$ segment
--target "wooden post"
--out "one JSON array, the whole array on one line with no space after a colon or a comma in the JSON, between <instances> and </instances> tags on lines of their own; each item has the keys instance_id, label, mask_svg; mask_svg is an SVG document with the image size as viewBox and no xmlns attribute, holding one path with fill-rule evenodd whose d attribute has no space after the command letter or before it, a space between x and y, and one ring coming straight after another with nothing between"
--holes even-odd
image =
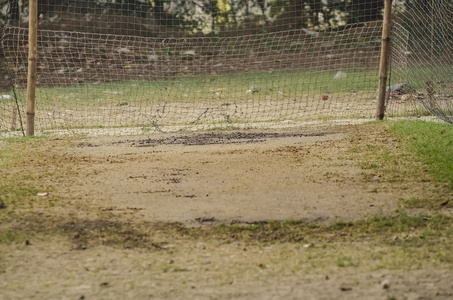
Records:
<instances>
[{"instance_id":1,"label":"wooden post","mask_svg":"<svg viewBox=\"0 0 453 300\"><path fill-rule=\"evenodd\" d=\"M27 119L26 136L33 136L34 134L35 103L35 95L37 75L36 76L37 60L37 30L38 18L37 14L38 6L38 0L29 0L29 25L28 44L29 48L28 63L27 92Z\"/></svg>"},{"instance_id":2,"label":"wooden post","mask_svg":"<svg viewBox=\"0 0 453 300\"><path fill-rule=\"evenodd\" d=\"M18 106L14 105L12 110L11 119L11 124L10 128L11 130L15 130L17 128L16 123L17 125L17 107Z\"/></svg>"},{"instance_id":3,"label":"wooden post","mask_svg":"<svg viewBox=\"0 0 453 300\"><path fill-rule=\"evenodd\" d=\"M376 119L381 121L384 117L385 113L385 102L386 90L387 78L388 66L390 47L390 40L392 21L392 0L385 0L384 17L383 23L381 51L379 73L379 90L377 106L376 111Z\"/></svg>"}]
</instances>

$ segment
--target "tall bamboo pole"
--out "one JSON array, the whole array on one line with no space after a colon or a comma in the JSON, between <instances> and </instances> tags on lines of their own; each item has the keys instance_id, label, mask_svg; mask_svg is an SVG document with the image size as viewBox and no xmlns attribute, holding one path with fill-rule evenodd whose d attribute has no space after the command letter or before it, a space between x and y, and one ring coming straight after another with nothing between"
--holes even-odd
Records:
<instances>
[{"instance_id":1,"label":"tall bamboo pole","mask_svg":"<svg viewBox=\"0 0 453 300\"><path fill-rule=\"evenodd\" d=\"M379 90L377 106L376 111L376 119L381 120L384 118L385 112L385 101L387 78L388 66L390 47L390 40L392 21L392 0L385 0L384 17L383 24L382 37L381 54L380 58L379 77L380 80L379 85Z\"/></svg>"},{"instance_id":2,"label":"tall bamboo pole","mask_svg":"<svg viewBox=\"0 0 453 300\"><path fill-rule=\"evenodd\" d=\"M38 18L37 14L38 6L38 0L29 0L29 39L28 43L29 47L28 64L27 89L27 120L26 135L30 136L34 135L35 103L35 99L36 81L37 77L36 73L37 61L37 30Z\"/></svg>"},{"instance_id":3,"label":"tall bamboo pole","mask_svg":"<svg viewBox=\"0 0 453 300\"><path fill-rule=\"evenodd\" d=\"M434 61L434 42L435 38L434 17L434 0L431 0L430 6L430 10L431 34L431 45L430 49L431 53L430 52L431 65L433 66L435 62ZM431 68L431 76L430 80L434 82L434 70L435 69Z\"/></svg>"}]
</instances>

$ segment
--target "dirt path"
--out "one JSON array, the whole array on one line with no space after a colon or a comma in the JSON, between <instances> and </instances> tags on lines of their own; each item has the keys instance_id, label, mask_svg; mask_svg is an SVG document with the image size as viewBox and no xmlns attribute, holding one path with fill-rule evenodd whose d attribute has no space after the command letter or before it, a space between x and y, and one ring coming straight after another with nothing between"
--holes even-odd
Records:
<instances>
[{"instance_id":1,"label":"dirt path","mask_svg":"<svg viewBox=\"0 0 453 300\"><path fill-rule=\"evenodd\" d=\"M398 200L420 194L421 190L430 189L424 186L412 187L409 191L398 183L390 184L380 178L382 170L361 168L352 158L351 148L356 145L365 145L374 138L377 147L388 137L379 135L383 132L371 132L377 128L368 127L369 132L358 132L356 127L338 127L335 131L328 130L311 133L302 129L290 129L268 132L255 131L163 136L156 135L127 138L98 138L85 141L68 153L77 159L91 162L68 192L72 195L79 194L79 201L85 202L89 199L96 199L96 206L122 215L125 210L136 211L134 218L150 221L164 221L189 223L206 222L247 223L261 221L292 219L296 220L317 221L359 220L371 215L390 214L397 208ZM368 137L359 137L368 133Z\"/></svg>"},{"instance_id":2,"label":"dirt path","mask_svg":"<svg viewBox=\"0 0 453 300\"><path fill-rule=\"evenodd\" d=\"M395 209L396 201L402 194L385 192L373 193L379 184L372 182L364 182L355 178L362 170L351 161L340 160L339 154L346 149L343 140L348 136L347 132L321 132L314 135L298 130L262 133L257 132L212 134L163 137L140 137L125 139L91 139L72 151L71 155L95 159L90 171L70 190L70 194L82 193L79 199L94 198L99 207L121 215L124 210L136 210L136 217L149 221L165 221L191 223L196 222L251 222L290 219L313 221L357 220L371 214L388 213Z\"/></svg>"}]
</instances>

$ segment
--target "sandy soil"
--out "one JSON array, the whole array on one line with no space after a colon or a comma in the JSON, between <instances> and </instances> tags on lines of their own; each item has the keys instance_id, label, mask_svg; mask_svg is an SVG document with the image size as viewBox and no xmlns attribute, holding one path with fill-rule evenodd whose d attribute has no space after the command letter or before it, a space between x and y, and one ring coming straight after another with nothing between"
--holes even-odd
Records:
<instances>
[{"instance_id":1,"label":"sandy soil","mask_svg":"<svg viewBox=\"0 0 453 300\"><path fill-rule=\"evenodd\" d=\"M451 299L453 295L453 272L447 267L415 269L403 272L396 269L374 271L370 266L349 267L327 266L313 269L309 257L317 256L322 261L323 250L314 246L314 242L294 240L270 242L245 242L232 236L228 240L215 236L208 238L186 237L181 230L159 229L178 222L182 228L209 227L219 223L244 224L291 219L323 224L341 220L358 220L375 215L393 215L398 207L398 200L417 195L442 200L446 190L425 181L389 181L375 168L361 168L353 157L361 155L360 148L371 144L377 147L392 147L392 137L380 126L339 126L335 128L308 130L297 128L266 131L230 131L181 134L153 134L130 137L105 137L77 139L68 147L67 142L54 141L54 147L35 150L41 155L33 167L35 178L51 188L48 196L35 198L35 216L17 220L16 228L36 229L41 226L44 232L62 232L62 235L45 234L20 244L15 243L0 247L0 292L0 299L355 299ZM361 253L377 250L366 240L350 243L346 242L332 243L339 253L351 247ZM50 208L45 206L46 198L56 196L59 202ZM100 234L127 236L118 243Z\"/></svg>"},{"instance_id":2,"label":"sandy soil","mask_svg":"<svg viewBox=\"0 0 453 300\"><path fill-rule=\"evenodd\" d=\"M377 183L359 182L353 178L363 171L351 162L339 161L338 152L344 150L346 145L337 142L346 138L349 132L320 132L313 134L299 130L289 130L281 132L252 132L210 133L198 135L153 136L117 139L105 138L88 140L72 151L71 155L93 159L92 170L70 189L70 194L84 193L79 199L94 198L101 207L120 213L129 207L138 210L137 217L153 221L198 222L205 220L215 220L219 222L250 222L289 219L301 219L312 221L356 220L371 214L388 213L395 209L396 199L404 195L386 192L371 194ZM324 158L328 158L326 167Z\"/></svg>"},{"instance_id":3,"label":"sandy soil","mask_svg":"<svg viewBox=\"0 0 453 300\"><path fill-rule=\"evenodd\" d=\"M100 246L82 251L71 250L71 245L48 241L44 243L31 244L34 251L14 248L6 258L14 263L14 268L8 270L7 276L1 275L2 299L194 299L383 299L405 299L409 300L424 299L453 299L453 271L438 269L429 269L400 272L396 271L352 272L329 274L306 274L300 271L289 274L283 270L274 270L274 265L270 262L263 269L258 262L272 255L274 249L266 249L250 253L235 245L227 245L212 247L200 245L191 252L173 254L132 249L127 251Z\"/></svg>"}]
</instances>

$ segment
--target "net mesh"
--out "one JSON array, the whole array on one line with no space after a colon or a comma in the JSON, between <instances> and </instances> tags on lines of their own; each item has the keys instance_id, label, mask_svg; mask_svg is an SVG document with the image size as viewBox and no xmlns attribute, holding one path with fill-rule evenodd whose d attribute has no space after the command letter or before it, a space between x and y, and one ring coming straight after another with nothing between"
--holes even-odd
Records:
<instances>
[{"instance_id":1,"label":"net mesh","mask_svg":"<svg viewBox=\"0 0 453 300\"><path fill-rule=\"evenodd\" d=\"M388 106L394 107L393 111L397 111L404 102L411 104L413 114L421 116L432 114L449 123L453 123L453 55L451 50L453 45L453 2L446 0L413 0L404 4L396 3L394 7L395 11L394 18L391 72L392 84L388 88Z\"/></svg>"},{"instance_id":2,"label":"net mesh","mask_svg":"<svg viewBox=\"0 0 453 300\"><path fill-rule=\"evenodd\" d=\"M54 131L95 134L130 134L155 131L196 130L200 129L285 126L293 124L353 123L374 118L377 93L383 2L376 0L357 1L233 0L206 1L154 0L90 1L48 0L39 2L38 47L38 71L35 126L37 132ZM3 2L7 12L2 37L2 48L9 72L5 76L10 83L3 92L0 101L0 134L20 133L24 125L28 48L27 1L8 0ZM395 107L388 105L393 117L412 114L413 107L409 105Z\"/></svg>"}]
</instances>

